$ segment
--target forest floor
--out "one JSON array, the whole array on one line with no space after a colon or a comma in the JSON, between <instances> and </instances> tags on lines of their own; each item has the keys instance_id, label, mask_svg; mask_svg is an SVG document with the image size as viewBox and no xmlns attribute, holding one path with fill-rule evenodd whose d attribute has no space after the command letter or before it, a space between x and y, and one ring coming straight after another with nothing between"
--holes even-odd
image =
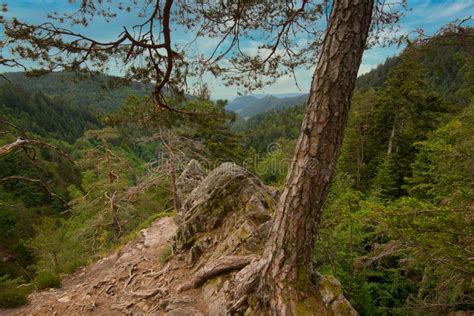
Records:
<instances>
[{"instance_id":1,"label":"forest floor","mask_svg":"<svg viewBox=\"0 0 474 316\"><path fill-rule=\"evenodd\" d=\"M179 274L185 278L190 274L182 273L171 273L173 277L169 278L170 265L160 263L160 252L165 247L169 247L170 239L174 234L177 228L174 219L169 216L156 221L149 228L142 230L137 238L129 242L121 249L98 261L62 279L62 288L35 292L29 296L29 304L17 309L0 311L2 315L102 315L135 314L160 315L159 310L165 310L170 315L176 315L181 309L177 306L188 302L197 307L200 305L198 292L189 297L182 296L178 299L171 296L166 292L171 288L170 283L178 284L185 282L174 277ZM198 310L193 311L188 308L180 315L187 315L188 311L200 314ZM159 299L165 296L169 298L165 301Z\"/></svg>"}]
</instances>

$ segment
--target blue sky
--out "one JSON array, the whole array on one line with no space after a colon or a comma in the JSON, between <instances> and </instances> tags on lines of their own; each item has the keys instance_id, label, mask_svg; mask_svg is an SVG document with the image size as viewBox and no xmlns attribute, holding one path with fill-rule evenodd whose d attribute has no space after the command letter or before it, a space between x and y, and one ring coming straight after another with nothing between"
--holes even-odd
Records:
<instances>
[{"instance_id":1,"label":"blue sky","mask_svg":"<svg viewBox=\"0 0 474 316\"><path fill-rule=\"evenodd\" d=\"M400 33L407 33L418 28L423 28L427 34L431 34L447 23L459 18L465 18L471 15L474 16L474 0L408 0L409 10L405 14L400 25ZM67 11L73 7L68 0L6 0L9 10L5 17L14 16L27 22L36 23L45 21L48 13L54 11ZM281 93L308 92L313 69L301 69L296 74L301 91L296 86L292 77L280 77L275 84L254 93ZM128 15L121 15L110 24L103 21L97 21L88 28L80 30L99 39L114 39L121 31L123 25L132 25L137 19ZM359 73L364 73L381 63L388 57L396 55L403 47L389 46L391 47L375 47L368 50L364 53L363 61ZM237 89L233 87L226 87L218 80L208 77L204 78L211 88L213 98L227 98L237 94ZM195 44L195 49L205 52L211 50L216 41L204 40ZM188 35L176 29L174 36L176 42L189 40ZM11 71L11 69L0 68L0 71ZM119 73L119 69L114 69L115 74ZM250 46L257 43L248 43Z\"/></svg>"}]
</instances>

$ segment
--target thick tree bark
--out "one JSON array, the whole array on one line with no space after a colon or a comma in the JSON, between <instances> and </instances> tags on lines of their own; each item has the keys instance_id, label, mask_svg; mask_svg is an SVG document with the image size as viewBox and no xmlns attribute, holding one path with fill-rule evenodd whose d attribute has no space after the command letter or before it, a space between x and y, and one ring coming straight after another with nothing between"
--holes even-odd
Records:
<instances>
[{"instance_id":1,"label":"thick tree bark","mask_svg":"<svg viewBox=\"0 0 474 316\"><path fill-rule=\"evenodd\" d=\"M269 294L271 310L276 314L285 315L296 314L296 303L306 296L312 285L312 256L323 206L326 199L339 154L358 71L366 44L374 4L372 0L335 0L332 4L332 10L320 58L313 79L310 95L296 148L296 151L274 219L269 241L262 259L264 263L260 274L263 278L260 289Z\"/></svg>"}]
</instances>

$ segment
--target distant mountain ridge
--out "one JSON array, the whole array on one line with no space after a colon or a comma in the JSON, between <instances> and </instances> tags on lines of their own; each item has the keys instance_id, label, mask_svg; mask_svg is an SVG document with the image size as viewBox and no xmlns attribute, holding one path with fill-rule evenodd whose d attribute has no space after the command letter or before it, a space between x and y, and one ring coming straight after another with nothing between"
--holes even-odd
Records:
<instances>
[{"instance_id":1,"label":"distant mountain ridge","mask_svg":"<svg viewBox=\"0 0 474 316\"><path fill-rule=\"evenodd\" d=\"M60 96L55 97L51 97L40 91L30 91L18 85L6 83L0 86L0 119L12 123L25 130L43 137L66 141L73 143L77 138L81 137L85 130L99 128L101 125L97 117L97 110L87 106L80 106Z\"/></svg>"},{"instance_id":2,"label":"distant mountain ridge","mask_svg":"<svg viewBox=\"0 0 474 316\"><path fill-rule=\"evenodd\" d=\"M122 106L127 97L131 95L144 96L148 94L152 91L152 85L137 82L125 83L123 79L116 77L100 73L94 73L85 75L66 72L57 72L35 77L28 76L23 72L2 73L10 82L19 86L28 91L32 92L39 91L51 97L62 97L68 99L78 106L89 106L97 109L102 112L106 112L117 109Z\"/></svg>"},{"instance_id":3,"label":"distant mountain ridge","mask_svg":"<svg viewBox=\"0 0 474 316\"><path fill-rule=\"evenodd\" d=\"M459 59L461 55L474 58L474 52L472 41L464 41L460 38L454 37L447 41L442 39L434 38L417 50L418 60L426 67L428 75L427 79L432 87L449 102L463 104L470 101L456 93L457 89L462 85L465 80L463 76L460 68L462 64ZM228 102L226 109L236 112L241 118L246 120L256 115L273 109L277 110L305 104L309 94L289 97L276 97L272 95L252 95L236 98ZM391 69L399 63L402 55L387 58L385 62L368 72L358 77L356 87L361 90L366 90L370 88L381 88ZM464 38L474 38L474 28L469 28L464 31Z\"/></svg>"},{"instance_id":4,"label":"distant mountain ridge","mask_svg":"<svg viewBox=\"0 0 474 316\"><path fill-rule=\"evenodd\" d=\"M267 95L263 97L259 98L252 95L246 96L238 97L228 103L226 107L227 110L235 112L242 118L247 119L258 114L274 109L277 110L286 108L291 106L304 104L307 101L309 94L303 94L298 96L286 97L278 97L271 95Z\"/></svg>"}]
</instances>

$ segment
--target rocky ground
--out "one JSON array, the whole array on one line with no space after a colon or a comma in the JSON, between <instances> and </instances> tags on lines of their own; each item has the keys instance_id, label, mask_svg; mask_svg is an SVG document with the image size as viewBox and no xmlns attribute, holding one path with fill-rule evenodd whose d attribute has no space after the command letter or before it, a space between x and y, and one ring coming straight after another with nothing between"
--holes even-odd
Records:
<instances>
[{"instance_id":1,"label":"rocky ground","mask_svg":"<svg viewBox=\"0 0 474 316\"><path fill-rule=\"evenodd\" d=\"M160 218L147 229L142 230L137 238L129 242L119 251L64 278L62 288L32 293L30 303L22 308L3 312L8 315L227 315L228 295L233 286L235 273L257 259L261 253L269 230L278 195L277 191L264 185L246 170L231 163L224 163L207 175L198 162L192 161L178 180L179 191L184 201L183 208L176 218ZM357 315L342 294L339 282L335 278L321 277L320 288L317 301L312 303L315 315ZM240 313L252 313L248 310Z\"/></svg>"}]
</instances>

